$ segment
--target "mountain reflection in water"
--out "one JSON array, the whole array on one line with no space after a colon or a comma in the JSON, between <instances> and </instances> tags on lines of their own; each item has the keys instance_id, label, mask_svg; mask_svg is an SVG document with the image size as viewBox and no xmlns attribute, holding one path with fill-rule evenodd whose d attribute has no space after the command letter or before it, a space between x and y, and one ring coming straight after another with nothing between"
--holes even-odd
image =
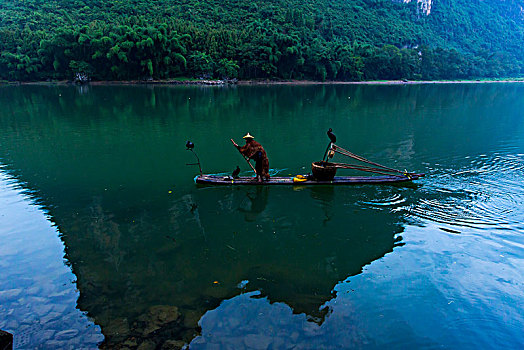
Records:
<instances>
[{"instance_id":1,"label":"mountain reflection in water","mask_svg":"<svg viewBox=\"0 0 524 350\"><path fill-rule=\"evenodd\" d=\"M199 333L198 321L206 312L219 306L222 300L231 298L243 292L260 291L271 302L285 302L296 313L305 313L311 321L321 324L329 310L321 306L333 297L332 291L337 282L360 272L363 266L391 251L395 243L395 234L401 232L400 217L385 211L370 210L357 205L364 188L342 190L334 194L332 188L299 189L258 187L254 189L234 188L200 188L180 196L166 195L138 206L143 198L136 198L137 203L121 202L109 195L94 198L84 207L72 207L53 202L50 212L62 235L68 259L78 279L77 284L80 291L79 308L86 311L101 327L106 339L104 345L111 347L133 340L139 343L147 340L159 345L167 339L188 342ZM330 207L330 221L326 222L326 206ZM251 199L246 212L246 197ZM246 280L242 290L238 285Z\"/></svg>"}]
</instances>

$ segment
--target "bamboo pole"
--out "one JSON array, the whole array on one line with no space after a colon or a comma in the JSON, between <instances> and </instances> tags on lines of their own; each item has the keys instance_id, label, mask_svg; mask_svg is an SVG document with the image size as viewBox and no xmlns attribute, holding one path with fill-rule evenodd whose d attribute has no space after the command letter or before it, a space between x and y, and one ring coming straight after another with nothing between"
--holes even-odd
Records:
<instances>
[{"instance_id":1,"label":"bamboo pole","mask_svg":"<svg viewBox=\"0 0 524 350\"><path fill-rule=\"evenodd\" d=\"M256 176L257 174L257 173L255 169L249 161L249 160L245 155L240 152L240 150L236 147L238 147L238 143L237 145L236 142L232 139L230 139L233 144L237 149L238 150L239 150L239 152L243 157L255 173Z\"/></svg>"}]
</instances>

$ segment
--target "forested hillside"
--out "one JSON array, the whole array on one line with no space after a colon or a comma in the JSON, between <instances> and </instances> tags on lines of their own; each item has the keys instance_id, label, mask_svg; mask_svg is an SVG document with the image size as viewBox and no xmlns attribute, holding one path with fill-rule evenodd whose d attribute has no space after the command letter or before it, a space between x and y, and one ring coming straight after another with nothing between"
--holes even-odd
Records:
<instances>
[{"instance_id":1,"label":"forested hillside","mask_svg":"<svg viewBox=\"0 0 524 350\"><path fill-rule=\"evenodd\" d=\"M419 13L415 0L409 3L387 0L131 0L0 0L0 80L23 80L71 79L75 73L82 72L97 80L165 79L179 77L206 77L336 80L417 79L447 79L524 76L524 0L434 0L430 16Z\"/></svg>"}]
</instances>

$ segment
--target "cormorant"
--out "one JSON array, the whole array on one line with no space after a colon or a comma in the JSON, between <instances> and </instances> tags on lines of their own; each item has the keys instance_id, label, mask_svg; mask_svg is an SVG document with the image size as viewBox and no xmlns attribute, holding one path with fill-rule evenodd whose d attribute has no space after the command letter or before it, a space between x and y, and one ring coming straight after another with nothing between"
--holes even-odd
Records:
<instances>
[{"instance_id":1,"label":"cormorant","mask_svg":"<svg viewBox=\"0 0 524 350\"><path fill-rule=\"evenodd\" d=\"M186 150L192 150L194 148L194 144L190 141L187 141L186 146Z\"/></svg>"},{"instance_id":2,"label":"cormorant","mask_svg":"<svg viewBox=\"0 0 524 350\"><path fill-rule=\"evenodd\" d=\"M232 177L236 179L236 177L237 179L240 172L240 169L238 165L235 170L232 173Z\"/></svg>"},{"instance_id":3,"label":"cormorant","mask_svg":"<svg viewBox=\"0 0 524 350\"><path fill-rule=\"evenodd\" d=\"M332 143L336 143L336 136L333 134L332 129L333 128L329 128L328 132L327 133L327 134L330 139Z\"/></svg>"}]
</instances>

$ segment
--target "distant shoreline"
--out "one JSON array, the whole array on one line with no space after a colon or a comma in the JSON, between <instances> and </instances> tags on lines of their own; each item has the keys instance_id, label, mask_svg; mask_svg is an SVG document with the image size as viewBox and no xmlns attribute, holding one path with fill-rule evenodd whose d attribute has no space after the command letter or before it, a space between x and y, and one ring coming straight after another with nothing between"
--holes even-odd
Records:
<instances>
[{"instance_id":1,"label":"distant shoreline","mask_svg":"<svg viewBox=\"0 0 524 350\"><path fill-rule=\"evenodd\" d=\"M512 79L490 80L486 79L472 80L432 80L426 81L404 80L356 81L304 81L300 80L278 81L239 81L237 85L396 85L419 84L452 84L475 83L515 83L517 82L524 83L524 78L514 78Z\"/></svg>"},{"instance_id":2,"label":"distant shoreline","mask_svg":"<svg viewBox=\"0 0 524 350\"><path fill-rule=\"evenodd\" d=\"M368 81L325 81L303 80L242 80L231 82L220 80L162 80L142 81L138 80L118 81L92 81L85 84L76 84L71 81L45 81L23 82L16 81L12 82L0 81L0 85L92 85L96 86L105 85L188 85L211 86L240 85L244 86L253 85L349 85L404 85L427 84L469 84L492 83L524 83L524 78L510 78L506 79L486 79L464 80L429 80L425 81L417 80L390 80Z\"/></svg>"}]
</instances>

